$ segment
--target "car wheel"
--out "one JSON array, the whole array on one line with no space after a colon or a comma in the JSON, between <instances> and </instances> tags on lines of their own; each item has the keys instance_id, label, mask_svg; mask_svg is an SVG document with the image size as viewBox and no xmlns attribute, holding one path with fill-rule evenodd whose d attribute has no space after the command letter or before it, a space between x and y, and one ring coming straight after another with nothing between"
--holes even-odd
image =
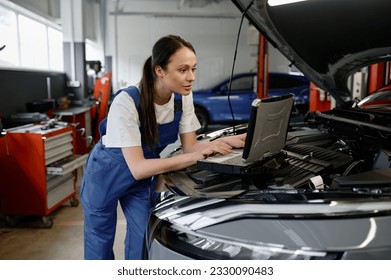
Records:
<instances>
[{"instance_id":1,"label":"car wheel","mask_svg":"<svg viewBox=\"0 0 391 280\"><path fill-rule=\"evenodd\" d=\"M201 125L201 128L195 132L198 134L205 133L207 130L209 122L209 118L207 112L203 109L199 107L195 107L195 113Z\"/></svg>"}]
</instances>

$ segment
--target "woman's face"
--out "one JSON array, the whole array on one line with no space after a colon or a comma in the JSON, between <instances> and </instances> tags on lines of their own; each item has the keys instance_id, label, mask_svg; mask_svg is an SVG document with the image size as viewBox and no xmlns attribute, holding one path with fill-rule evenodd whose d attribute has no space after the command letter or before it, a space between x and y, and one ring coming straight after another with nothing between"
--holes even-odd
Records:
<instances>
[{"instance_id":1,"label":"woman's face","mask_svg":"<svg viewBox=\"0 0 391 280\"><path fill-rule=\"evenodd\" d=\"M195 80L196 60L196 56L194 52L190 49L186 47L182 47L175 53L171 57L167 66L165 70L160 68L158 72L157 70L158 79L161 83L160 84L165 90L178 93L182 95L189 95L192 89L192 85Z\"/></svg>"}]
</instances>

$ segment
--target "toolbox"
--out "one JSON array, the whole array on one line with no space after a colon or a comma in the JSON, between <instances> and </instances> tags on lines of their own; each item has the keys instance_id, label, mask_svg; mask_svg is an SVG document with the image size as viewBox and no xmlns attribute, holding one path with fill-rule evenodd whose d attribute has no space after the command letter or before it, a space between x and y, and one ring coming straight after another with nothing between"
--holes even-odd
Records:
<instances>
[{"instance_id":1,"label":"toolbox","mask_svg":"<svg viewBox=\"0 0 391 280\"><path fill-rule=\"evenodd\" d=\"M41 216L45 227L50 228L53 222L49 214L69 200L72 207L79 204L76 196L77 169L84 165L87 155L74 155L73 150L73 138L74 128L66 123L49 127L43 124L28 124L3 131L3 135L0 139L0 170L1 174L0 199L1 212L6 215L6 221L8 225L15 225L15 216L24 215Z\"/></svg>"}]
</instances>

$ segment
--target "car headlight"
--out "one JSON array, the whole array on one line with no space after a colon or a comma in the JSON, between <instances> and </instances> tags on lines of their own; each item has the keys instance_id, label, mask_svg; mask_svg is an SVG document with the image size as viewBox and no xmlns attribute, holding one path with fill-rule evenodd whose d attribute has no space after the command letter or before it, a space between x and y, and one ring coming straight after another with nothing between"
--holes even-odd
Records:
<instances>
[{"instance_id":1,"label":"car headlight","mask_svg":"<svg viewBox=\"0 0 391 280\"><path fill-rule=\"evenodd\" d=\"M336 259L340 259L343 253L335 252L327 252L312 250L308 248L293 249L285 248L283 245L248 242L244 242L240 240L235 240L220 236L212 235L208 233L192 231L184 228L177 228L162 220L159 227L155 232L154 238L161 244L174 251L195 259L218 259L249 260L303 260L322 259L327 260Z\"/></svg>"}]
</instances>

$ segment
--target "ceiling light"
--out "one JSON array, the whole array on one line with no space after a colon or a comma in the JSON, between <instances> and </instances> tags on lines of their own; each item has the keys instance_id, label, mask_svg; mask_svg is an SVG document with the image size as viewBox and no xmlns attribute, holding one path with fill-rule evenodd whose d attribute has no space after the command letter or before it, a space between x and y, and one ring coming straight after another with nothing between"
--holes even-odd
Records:
<instances>
[{"instance_id":1,"label":"ceiling light","mask_svg":"<svg viewBox=\"0 0 391 280\"><path fill-rule=\"evenodd\" d=\"M282 5L295 3L299 2L308 1L306 0L268 0L268 4L271 6L278 6Z\"/></svg>"}]
</instances>

